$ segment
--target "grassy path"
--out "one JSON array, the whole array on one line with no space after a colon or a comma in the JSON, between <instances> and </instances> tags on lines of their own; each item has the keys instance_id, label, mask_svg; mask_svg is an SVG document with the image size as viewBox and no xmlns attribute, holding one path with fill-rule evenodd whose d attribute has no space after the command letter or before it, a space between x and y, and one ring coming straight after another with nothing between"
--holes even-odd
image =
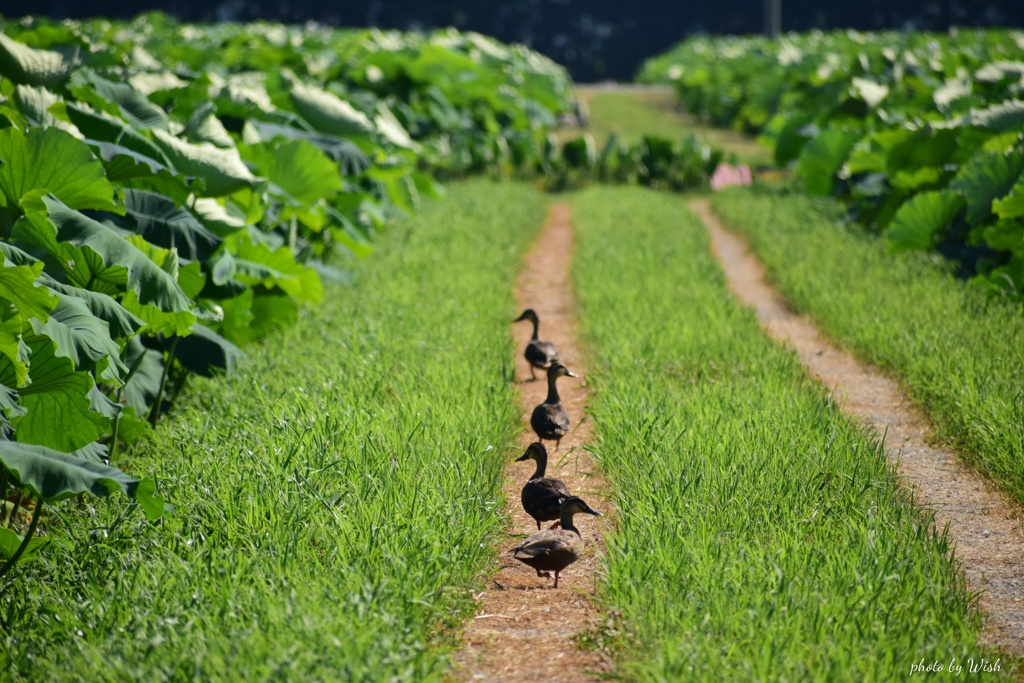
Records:
<instances>
[{"instance_id":1,"label":"grassy path","mask_svg":"<svg viewBox=\"0 0 1024 683\"><path fill-rule=\"evenodd\" d=\"M572 492L606 515L596 519L582 514L577 522L589 552L567 569L557 590L507 553L507 549L535 530L535 521L520 507L520 491L534 470L534 463L513 462L536 437L528 423L533 407L543 402L547 391L545 381L528 382L529 368L521 354L533 330L527 323L515 326L516 350L515 374L524 431L520 434L518 449L511 451L504 486L506 508L513 523L511 534L517 540L503 539L500 556L501 568L478 598L477 614L466 629L463 648L455 658L459 665L458 678L465 680L510 681L550 680L565 683L590 680L610 670L610 663L597 651L579 649L579 634L595 629L601 617L593 600L603 554L603 538L614 519L608 487L588 451L592 438L592 424L584 409L590 393L587 377L589 363L578 340L577 306L569 275L574 249L574 233L569 205L555 204L536 243L524 260L525 266L518 279L516 294L520 309L535 308L541 320L541 337L555 343L563 363L581 377L562 379L559 383L560 396L573 422L573 429L562 441L558 452L551 447L547 476L560 478Z\"/></svg>"},{"instance_id":2,"label":"grassy path","mask_svg":"<svg viewBox=\"0 0 1024 683\"><path fill-rule=\"evenodd\" d=\"M765 338L753 313L734 301L709 250L707 234L678 198L634 189L604 188L583 193L576 203L579 244L575 279L580 296L582 337L594 354L596 455L613 483L621 519L617 533L608 540L607 577L599 597L616 616L605 643L616 650L624 676L645 680L819 680L882 681L906 679L920 660L964 663L997 656L979 644L980 622L947 538L905 496L878 445L864 429L839 411L822 388L808 379L794 354Z\"/></svg>"},{"instance_id":3,"label":"grassy path","mask_svg":"<svg viewBox=\"0 0 1024 683\"><path fill-rule=\"evenodd\" d=\"M152 527L116 501L108 508L62 507L66 523L45 555L0 588L0 615L12 621L1 637L0 678L7 680L335 681L432 680L445 675L451 627L461 623L473 605L470 591L486 568L503 523L497 509L502 470L520 417L510 387L512 288L522 251L531 243L544 215L544 198L525 186L477 182L451 187L451 196L387 235L374 256L355 265L356 285L332 289L321 308L306 312L294 327L268 338L236 376L195 384L144 454L124 465L158 476L161 492L178 510L161 524Z\"/></svg>"},{"instance_id":4,"label":"grassy path","mask_svg":"<svg viewBox=\"0 0 1024 683\"><path fill-rule=\"evenodd\" d=\"M965 457L984 474L990 476L1019 501L1024 502L1024 344L1024 318L1019 307L987 300L981 292L971 290L923 254L891 254L882 240L842 228L837 205L775 188L727 192L714 198L714 208L727 224L744 234L782 292L797 310L811 315L829 336L904 381L912 396L935 421L940 436L959 446Z\"/></svg>"},{"instance_id":5,"label":"grassy path","mask_svg":"<svg viewBox=\"0 0 1024 683\"><path fill-rule=\"evenodd\" d=\"M844 410L859 419L885 440L887 455L913 492L916 503L934 511L937 528L947 528L956 545L956 556L963 562L971 589L982 592L980 604L989 617L986 624L987 641L1019 656L1024 654L1024 538L1016 518L1019 509L997 492L992 482L968 468L954 451L935 446L936 435L928 419L907 395L905 388L876 368L859 362L850 354L826 340L810 321L793 313L765 279L764 267L750 254L742 238L726 230L712 213L706 201L691 204L711 234L712 248L728 278L731 291L747 305L755 309L763 326L774 339L792 345L810 374L820 381Z\"/></svg>"}]
</instances>

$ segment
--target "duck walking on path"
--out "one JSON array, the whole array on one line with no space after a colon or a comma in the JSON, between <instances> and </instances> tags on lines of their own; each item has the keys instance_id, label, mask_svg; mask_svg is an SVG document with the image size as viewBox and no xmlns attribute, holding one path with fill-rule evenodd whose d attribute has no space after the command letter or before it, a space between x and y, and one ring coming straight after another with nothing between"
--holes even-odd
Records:
<instances>
[{"instance_id":1,"label":"duck walking on path","mask_svg":"<svg viewBox=\"0 0 1024 683\"><path fill-rule=\"evenodd\" d=\"M525 310L514 322L526 320L532 321L533 329L531 340L526 346L524 355L530 366L531 380L537 380L534 368L546 369L558 361L558 351L552 342L539 339L539 319L535 311L531 308Z\"/></svg>"},{"instance_id":2,"label":"duck walking on path","mask_svg":"<svg viewBox=\"0 0 1024 683\"><path fill-rule=\"evenodd\" d=\"M559 573L581 557L584 549L582 538L573 521L573 515L581 513L602 516L579 497L572 496L563 501L560 508L561 529L539 531L532 534L520 545L511 551L515 558L536 570L538 577L550 578L550 571L554 571L554 588L558 587Z\"/></svg>"},{"instance_id":3,"label":"duck walking on path","mask_svg":"<svg viewBox=\"0 0 1024 683\"><path fill-rule=\"evenodd\" d=\"M541 530L541 521L560 520L562 502L572 496L561 479L545 477L548 455L545 446L539 442L533 442L522 456L517 458L517 462L532 459L536 462L536 470L529 480L524 486L521 493L521 500L524 510L537 521L537 530ZM561 523L557 521L551 528L555 528Z\"/></svg>"},{"instance_id":4,"label":"duck walking on path","mask_svg":"<svg viewBox=\"0 0 1024 683\"><path fill-rule=\"evenodd\" d=\"M555 450L559 448L561 439L568 433L571 424L568 413L561 403L556 384L557 379L562 376L578 377L561 364L556 362L548 368L547 374L548 384L548 394L544 402L536 407L531 416L531 425L540 440L556 440Z\"/></svg>"}]
</instances>

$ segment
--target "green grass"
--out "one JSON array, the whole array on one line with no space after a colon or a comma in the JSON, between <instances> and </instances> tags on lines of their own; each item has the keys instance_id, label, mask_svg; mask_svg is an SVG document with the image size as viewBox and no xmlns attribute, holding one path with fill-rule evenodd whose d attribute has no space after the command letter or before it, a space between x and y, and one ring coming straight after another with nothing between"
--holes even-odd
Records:
<instances>
[{"instance_id":1,"label":"green grass","mask_svg":"<svg viewBox=\"0 0 1024 683\"><path fill-rule=\"evenodd\" d=\"M178 509L161 524L149 525L119 499L93 510L93 501L57 507L66 522L42 560L23 566L0 591L0 616L11 621L2 635L0 678L7 680L341 681L432 680L444 675L450 631L472 607L470 591L493 558L493 542L503 524L497 507L505 446L518 428L518 410L510 390L512 286L522 252L543 220L545 201L527 186L476 182L452 187L450 198L426 206L420 217L398 226L382 240L378 253L356 266L356 285L331 288L323 306L304 313L298 324L253 349L248 364L232 378L196 382L144 454L122 464L158 477L161 494Z\"/></svg>"},{"instance_id":2,"label":"green grass","mask_svg":"<svg viewBox=\"0 0 1024 683\"><path fill-rule=\"evenodd\" d=\"M679 198L637 189L600 188L581 195L575 203L579 239L574 278L580 298L583 338L593 355L595 451L614 488L621 523L609 543L601 600L616 618L604 636L616 652L625 677L647 681L707 680L882 681L907 679L913 663L987 654L978 645L979 623L958 567L948 558L951 546L905 498L876 443L832 404L821 387L810 382L792 352L767 340L751 311L734 302L709 251L706 233Z\"/></svg>"},{"instance_id":3,"label":"green grass","mask_svg":"<svg viewBox=\"0 0 1024 683\"><path fill-rule=\"evenodd\" d=\"M985 299L984 295L952 277L940 264L921 254L890 255L884 241L841 227L837 205L780 189L761 189L717 195L713 205L726 222L746 235L785 295L796 308L813 316L831 337L900 378L914 397L935 420L941 435L960 446L969 460L1024 502L1024 318L1019 307Z\"/></svg>"},{"instance_id":4,"label":"green grass","mask_svg":"<svg viewBox=\"0 0 1024 683\"><path fill-rule=\"evenodd\" d=\"M589 126L587 130L595 139L596 146L600 150L610 134L615 133L623 142L636 143L645 135L653 135L677 140L692 132L710 144L736 156L737 161L757 167L773 165L771 150L757 143L754 139L729 130L712 128L701 124L691 117L680 113L676 108L676 98L669 88L614 90L584 87L577 89L577 96L585 102L589 110Z\"/></svg>"}]
</instances>

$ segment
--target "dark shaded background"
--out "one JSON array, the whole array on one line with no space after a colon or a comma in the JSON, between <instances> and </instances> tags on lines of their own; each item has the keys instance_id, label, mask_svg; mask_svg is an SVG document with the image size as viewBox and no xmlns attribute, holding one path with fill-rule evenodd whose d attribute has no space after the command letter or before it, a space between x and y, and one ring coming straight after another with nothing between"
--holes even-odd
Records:
<instances>
[{"instance_id":1,"label":"dark shaded background","mask_svg":"<svg viewBox=\"0 0 1024 683\"><path fill-rule=\"evenodd\" d=\"M202 22L262 19L299 23L312 20L338 26L372 26L403 29L453 26L492 35L504 41L525 43L568 67L577 83L607 79L630 80L641 62L694 32L750 34L762 30L762 0L702 1L672 0L453 0L333 0L73 0L1 0L0 10L7 18L37 13L56 18L102 16L125 19L145 10L160 9L184 21ZM782 29L804 31L812 28L899 29L945 30L950 26L1024 26L1024 0L860 0L837 2L818 0L783 0Z\"/></svg>"}]
</instances>

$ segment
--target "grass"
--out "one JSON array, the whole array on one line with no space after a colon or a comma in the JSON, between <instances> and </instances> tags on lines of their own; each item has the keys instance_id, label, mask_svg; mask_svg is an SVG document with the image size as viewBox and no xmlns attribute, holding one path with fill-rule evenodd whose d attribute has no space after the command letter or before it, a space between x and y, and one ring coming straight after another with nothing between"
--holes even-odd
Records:
<instances>
[{"instance_id":1,"label":"grass","mask_svg":"<svg viewBox=\"0 0 1024 683\"><path fill-rule=\"evenodd\" d=\"M759 144L752 138L729 130L713 128L702 124L677 110L675 97L669 88L611 89L596 87L577 88L577 96L587 105L589 112L589 126L587 130L594 138L599 151L611 133L616 133L623 142L636 143L645 135L653 135L676 140L690 133L695 134L709 144L735 156L737 161L756 167L773 165L771 150Z\"/></svg>"},{"instance_id":2,"label":"grass","mask_svg":"<svg viewBox=\"0 0 1024 683\"><path fill-rule=\"evenodd\" d=\"M453 187L449 199L432 204L383 239L377 254L356 265L356 285L331 289L324 305L251 351L250 361L238 374L215 381L197 381L143 454L122 464L158 476L161 493L177 510L159 525L149 525L119 499L92 509L92 501L58 507L64 522L42 560L24 565L0 591L0 616L8 620L0 650L0 679L53 681L432 680L444 676L451 630L473 606L470 592L493 557L493 540L504 523L497 510L505 446L518 428L518 412L510 389L512 288L520 254L542 222L545 202L531 188L478 182Z\"/></svg>"},{"instance_id":3,"label":"grass","mask_svg":"<svg viewBox=\"0 0 1024 683\"><path fill-rule=\"evenodd\" d=\"M613 485L622 522L609 543L600 599L617 618L603 636L617 654L624 677L648 681L706 680L881 681L906 679L917 662L993 655L978 645L979 622L958 566L949 558L951 543L906 498L878 446L863 429L839 412L821 387L810 382L792 352L767 340L752 312L733 302L709 250L706 234L678 197L630 188L603 188L584 193L575 201L579 243L573 277L580 297L582 335L593 355L595 392L592 411L598 436L595 452Z\"/></svg>"},{"instance_id":4,"label":"grass","mask_svg":"<svg viewBox=\"0 0 1024 683\"><path fill-rule=\"evenodd\" d=\"M922 254L891 255L883 241L842 226L837 205L780 189L763 188L717 195L713 207L725 221L745 234L792 305L814 317L831 337L900 378L916 400L933 417L942 436L960 446L965 456L1017 498L1024 502L1024 319L1018 306L990 300L950 275L945 266Z\"/></svg>"}]
</instances>

